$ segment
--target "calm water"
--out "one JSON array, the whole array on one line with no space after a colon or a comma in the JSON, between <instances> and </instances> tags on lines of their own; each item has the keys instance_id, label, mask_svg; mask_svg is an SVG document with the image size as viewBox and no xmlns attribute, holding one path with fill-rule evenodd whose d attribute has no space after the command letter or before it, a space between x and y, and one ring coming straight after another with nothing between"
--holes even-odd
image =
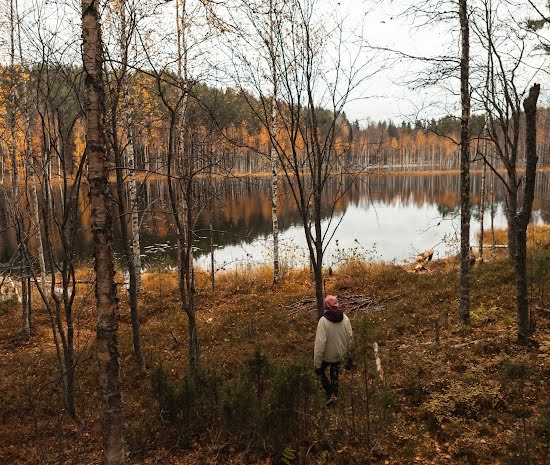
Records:
<instances>
[{"instance_id":1,"label":"calm water","mask_svg":"<svg viewBox=\"0 0 550 465\"><path fill-rule=\"evenodd\" d=\"M354 254L378 261L399 262L411 260L415 252L434 247L438 258L457 252L459 224L459 175L444 174L428 176L366 176L354 182L346 195L337 203L331 227L340 224L326 253L326 265L336 265L347 256ZM269 189L269 179L255 178L220 182L216 187L217 195L211 215L214 232L213 238L216 270L270 263L272 246ZM174 265L176 260L176 241L167 203L168 195L167 184L162 181L149 181L140 185L141 237L144 266L161 265ZM300 266L307 263L304 234L297 211L287 187L282 185L279 212L281 260L290 266ZM209 211L203 207L197 221L195 260L201 268L210 269ZM533 218L537 224L550 223L550 195L547 175L539 175ZM84 261L89 259L91 252L91 235L89 229L89 211L85 195L80 205L79 258ZM0 243L0 262L7 262L16 250L15 233L2 227L2 239ZM495 179L495 202L492 207L495 228L506 227L506 221L503 212L503 189ZM472 177L473 188L472 239L476 238L480 228L478 216L480 176L476 175ZM484 221L486 230L490 228L491 221L489 196L487 191L487 207ZM5 215L5 203L0 201L0 222L5 225L9 224ZM61 202L61 193L54 189L55 203ZM116 248L117 256L121 257L121 247L117 239ZM327 216L323 222L324 230L330 226ZM337 186L329 186L327 198L331 197L331 190ZM118 228L114 236L119 237Z\"/></svg>"}]
</instances>

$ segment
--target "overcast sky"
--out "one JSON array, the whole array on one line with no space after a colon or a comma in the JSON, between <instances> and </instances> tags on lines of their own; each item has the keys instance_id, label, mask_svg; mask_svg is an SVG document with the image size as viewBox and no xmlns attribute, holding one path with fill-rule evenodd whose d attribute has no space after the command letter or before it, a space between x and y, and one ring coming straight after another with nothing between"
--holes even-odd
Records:
<instances>
[{"instance_id":1,"label":"overcast sky","mask_svg":"<svg viewBox=\"0 0 550 465\"><path fill-rule=\"evenodd\" d=\"M411 120L442 116L446 114L459 114L458 80L446 82L447 89L436 87L427 87L413 88L405 83L420 70L425 69L426 65L403 59L401 60L389 60L390 66L368 81L361 93L365 98L350 103L347 107L348 117L364 122L370 119L374 121L386 119L403 120ZM364 20L363 37L369 44L398 50L411 55L427 57L442 54L458 54L460 37L456 29L458 24L433 24L420 27L402 13L411 3L404 0L380 1L366 0L327 0L348 13L350 22ZM515 6L506 1L494 0L493 6L498 9L498 21L507 22L510 15L519 20L528 16L534 17L526 0ZM525 85L532 79L543 81L548 80L547 74L533 72L534 66L543 66L543 59L532 57L525 71ZM480 60L485 53L476 43L475 33L471 31L472 61ZM548 95L543 86L542 103L548 104ZM540 4L544 12L544 0ZM475 1L468 4L475 7ZM451 87L455 93L448 92Z\"/></svg>"},{"instance_id":2,"label":"overcast sky","mask_svg":"<svg viewBox=\"0 0 550 465\"><path fill-rule=\"evenodd\" d=\"M401 2L396 1L386 2L379 2L355 0L340 0L340 7L349 14L348 21L364 21L363 37L369 44L401 51L416 56L433 56L448 48L450 38L443 27L414 28L411 20L401 16L406 6ZM391 119L415 119L417 115L430 101L429 95L434 93L434 89L413 89L404 82L410 75L411 68L416 66L409 60L394 59L389 60L389 68L381 70L379 74L369 80L360 91L363 97L348 104L347 113L349 118L361 121Z\"/></svg>"},{"instance_id":3,"label":"overcast sky","mask_svg":"<svg viewBox=\"0 0 550 465\"><path fill-rule=\"evenodd\" d=\"M390 119L411 121L457 113L459 109L458 80L450 80L445 87L413 87L405 83L426 68L426 64L404 59L398 60L395 55L365 50L365 61L376 54L375 67L383 65L378 74L364 82L357 90L346 108L348 118L364 124L369 120L374 121ZM335 12L346 18L347 29L359 32L363 41L369 45L394 49L415 56L435 56L445 53L457 56L459 51L459 36L456 31L457 24L435 25L416 27L412 20L402 14L409 3L418 4L418 0L318 0L317 6L329 22ZM21 14L24 18L23 34L30 33L31 40L37 40L38 28L44 38L48 35L45 29L51 29L50 44L51 48L63 49L65 42L72 44L64 52L64 58L80 62L79 2L75 0L52 1L40 0L19 0ZM175 42L174 35L175 31L174 2L169 2L156 11L156 15L144 21L139 27L150 27L157 39L152 39L154 56L161 61L173 61ZM499 21L506 22L512 8L514 20L528 15L527 0L515 7L510 5L511 0L493 0L493 6L500 5ZM203 48L199 47L197 53L202 54L195 62L216 61L216 47L208 42ZM537 76L533 71L533 63L542 63L541 59L537 57L523 73L526 83ZM6 25L7 0L1 0L0 20L2 28L7 32ZM472 44L472 61L479 60L484 52ZM152 14L145 1L139 3L148 17ZM38 10L46 20L38 27ZM3 34L0 45L7 45L7 34ZM542 104L548 103L543 84ZM197 38L202 32L199 27L192 31ZM149 33L143 31L143 40L149 41ZM545 75L535 78L543 82L548 79ZM543 11L545 0L534 0L540 2ZM213 76L211 69L204 76ZM476 0L471 0L469 4L475 6ZM476 35L471 33L473 43ZM369 74L378 69L369 69ZM107 33L105 39L109 40Z\"/></svg>"}]
</instances>

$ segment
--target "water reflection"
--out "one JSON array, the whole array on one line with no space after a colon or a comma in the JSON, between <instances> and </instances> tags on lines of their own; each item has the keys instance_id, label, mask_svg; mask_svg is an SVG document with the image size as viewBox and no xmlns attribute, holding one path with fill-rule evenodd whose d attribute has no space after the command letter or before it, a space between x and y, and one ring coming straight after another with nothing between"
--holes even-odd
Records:
<instances>
[{"instance_id":1,"label":"water reflection","mask_svg":"<svg viewBox=\"0 0 550 465\"><path fill-rule=\"evenodd\" d=\"M325 257L327 265L337 264L345 255L354 252L370 259L399 262L410 259L416 251L435 246L436 255L441 257L456 252L459 222L459 175L443 174L442 175L366 176L352 182L348 192L336 203L333 225L340 223ZM264 178L219 180L215 187L217 194L212 211L208 211L205 200L199 200L200 212L196 222L196 261L203 269L210 269L210 216L212 221L216 268L221 269L271 262L271 208L269 196L269 180ZM142 183L139 190L141 218L141 240L144 266L156 264L174 265L176 260L176 239L167 203L168 191L166 181L155 180ZM307 264L304 236L298 212L287 186L281 186L280 210L279 217L282 261L291 266ZM89 212L86 195L82 195L79 211L79 259L88 260L92 250ZM537 194L534 206L534 219L539 224L550 223L548 176L542 173L538 178ZM0 262L7 262L17 250L14 231L9 226L5 202L0 202L0 221L2 225L2 240L0 244ZM472 239L479 233L478 208L481 176L472 175ZM497 179L495 183L494 225L498 228L507 226L503 211L504 191ZM122 256L119 229L116 225L115 234L115 250L118 257ZM339 187L341 180L336 178L329 187L327 198ZM328 227L329 206L328 201L324 210L324 228ZM486 205L485 228L490 226L490 205ZM56 203L61 202L61 191L54 189L53 193ZM114 214L118 216L115 205Z\"/></svg>"}]
</instances>

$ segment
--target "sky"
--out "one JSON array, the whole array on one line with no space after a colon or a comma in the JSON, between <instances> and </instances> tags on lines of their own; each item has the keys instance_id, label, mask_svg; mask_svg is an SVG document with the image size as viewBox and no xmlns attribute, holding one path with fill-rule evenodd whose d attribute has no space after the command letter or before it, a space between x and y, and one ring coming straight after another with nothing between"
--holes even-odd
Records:
<instances>
[{"instance_id":1,"label":"sky","mask_svg":"<svg viewBox=\"0 0 550 465\"><path fill-rule=\"evenodd\" d=\"M426 70L426 64L405 58L398 59L396 54L373 49L377 47L395 50L414 56L436 56L443 53L457 55L459 50L459 39L454 22L450 24L433 24L420 27L403 14L409 4L419 5L420 0L316 0L319 16L330 22L335 17L345 18L346 29L360 40L364 47L360 59L368 63L366 73L376 72L357 88L345 108L349 120L357 120L363 125L370 121L391 120L413 122L418 119L435 118L449 114L459 114L458 79L450 80L444 86L430 87L420 86L415 88L405 83ZM47 37L52 48L63 48L65 43L71 44L62 53L71 60L79 61L79 36L78 0L19 0L21 14L24 18L23 32L36 41L38 36ZM139 27L153 31L143 33L142 40L154 43L153 54L160 61L173 60L175 44L174 36L175 30L174 2L170 1L155 10L157 16L141 20ZM197 45L195 59L197 63L218 63L219 67L227 66L223 62L223 56L212 43ZM498 20L505 23L507 16L520 17L525 15L527 0L517 6L510 3L517 0L492 0L498 7L499 15ZM6 30L8 1L0 0L0 28ZM533 63L540 64L542 59L536 58L524 74L527 82L537 76L532 71ZM200 43L207 28L198 26L193 31L193 37ZM138 2L145 15L150 16L152 10L144 6L159 0L143 0ZM473 43L472 48L472 61L479 60L483 52ZM2 34L0 45L5 53L8 34ZM215 80L219 77L210 69L203 74ZM548 104L548 99L543 87L542 104ZM453 0L429 0L443 4ZM42 12L43 19L38 23L38 11ZM469 4L475 6L480 0L470 0ZM226 0L228 4L240 0ZM106 14L103 22L110 21ZM535 0L544 5L545 0ZM476 34L471 33L474 43ZM198 5L199 16L202 7ZM548 77L541 76L540 81Z\"/></svg>"},{"instance_id":2,"label":"sky","mask_svg":"<svg viewBox=\"0 0 550 465\"><path fill-rule=\"evenodd\" d=\"M362 123L388 119L413 122L418 119L436 118L450 114L459 115L460 107L458 78L451 80L442 87L430 87L422 86L415 88L407 83L415 74L427 70L426 65L415 60L397 59L395 54L388 54L388 68L383 69L361 89L361 98L349 103L346 108L347 116L353 120L357 119ZM433 57L442 54L451 54L458 57L460 36L454 23L421 25L421 19L414 20L403 13L411 3L404 0L379 1L369 0L327 0L327 2L349 13L348 18L353 28L353 22L364 21L362 38L370 45L392 49L412 56ZM515 5L509 1L494 0L493 6L497 12L495 22L510 22L510 18L520 21L528 16L532 17L526 0ZM526 86L532 80L544 81L548 79L547 74L534 72L533 68L547 65L546 58L532 57L523 72L525 78L521 83ZM475 32L471 28L470 32L472 68L476 66L475 61L483 60L486 52L480 48ZM540 102L549 105L548 95L543 86ZM470 6L476 9L479 5L475 1L469 1ZM475 89L480 83L472 79L471 85ZM545 11L544 0L541 2L541 10ZM439 8L445 4L445 0L441 0ZM530 41L529 47L534 46L535 41ZM501 45L507 47L506 38ZM419 5L420 0L416 0L413 4Z\"/></svg>"},{"instance_id":3,"label":"sky","mask_svg":"<svg viewBox=\"0 0 550 465\"><path fill-rule=\"evenodd\" d=\"M376 47L383 47L417 56L434 56L446 48L448 39L445 28L438 27L414 29L411 20L400 15L406 8L404 2L378 2L355 0L341 0L339 3L342 9L349 12L348 18L354 18L357 22L364 21L362 38L369 44ZM348 117L353 120L357 119L361 123L390 119L415 121L429 102L428 94L434 89L413 89L404 83L415 65L410 60L392 58L388 60L389 68L381 70L378 74L369 80L361 91L361 96L346 107Z\"/></svg>"}]
</instances>

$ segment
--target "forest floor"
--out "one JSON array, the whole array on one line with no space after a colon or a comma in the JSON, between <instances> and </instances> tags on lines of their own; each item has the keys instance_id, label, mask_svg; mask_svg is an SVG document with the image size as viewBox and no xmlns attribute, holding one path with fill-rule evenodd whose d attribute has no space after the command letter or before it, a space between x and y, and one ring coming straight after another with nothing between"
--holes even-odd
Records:
<instances>
[{"instance_id":1,"label":"forest floor","mask_svg":"<svg viewBox=\"0 0 550 465\"><path fill-rule=\"evenodd\" d=\"M135 368L127 297L120 292L120 345L128 464L367 464L549 464L550 458L550 314L547 304L550 270L550 230L538 228L529 259L535 343L525 348L516 345L514 270L500 248L495 256L486 248L486 261L472 267L472 322L467 328L458 323L458 262L454 259L430 262L430 273L410 274L400 267L351 261L326 278L326 292L339 295L355 329L355 370L341 372L339 401L335 408L327 409L312 368L312 353L317 320L311 300L313 289L308 271L284 270L282 283L273 287L267 268L220 274L212 293L207 275L201 276L197 284L197 312L203 374L195 382L188 376L186 318L180 307L175 274L151 273L144 275L140 309L143 341L149 372L145 377ZM95 322L92 288L83 285L76 300L75 317L78 364L76 369L78 421L70 418L64 411L57 380L55 352L47 317L35 297L35 334L27 339L20 331L21 322L16 305L3 303L0 310L0 464L101 464L100 406L94 348ZM372 343L378 343L384 380L376 372ZM82 280L92 271L80 270Z\"/></svg>"}]
</instances>

